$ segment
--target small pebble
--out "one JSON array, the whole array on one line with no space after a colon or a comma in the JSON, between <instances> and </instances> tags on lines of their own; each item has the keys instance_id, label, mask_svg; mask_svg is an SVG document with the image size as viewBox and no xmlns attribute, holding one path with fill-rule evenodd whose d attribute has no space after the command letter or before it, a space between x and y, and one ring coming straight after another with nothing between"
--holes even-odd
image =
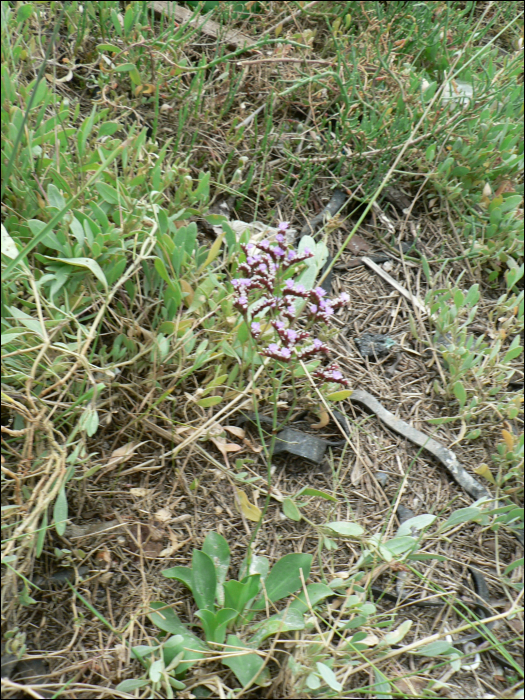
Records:
<instances>
[{"instance_id":1,"label":"small pebble","mask_svg":"<svg viewBox=\"0 0 525 700\"><path fill-rule=\"evenodd\" d=\"M381 486L385 486L387 484L388 480L388 475L387 473L382 471L378 471L376 474L376 478L378 482L379 482Z\"/></svg>"}]
</instances>

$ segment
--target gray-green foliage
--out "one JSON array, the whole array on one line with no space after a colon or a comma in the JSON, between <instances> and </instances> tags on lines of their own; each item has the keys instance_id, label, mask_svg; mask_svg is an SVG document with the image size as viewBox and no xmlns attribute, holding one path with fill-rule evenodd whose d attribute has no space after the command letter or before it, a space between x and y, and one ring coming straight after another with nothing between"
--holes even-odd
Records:
<instances>
[{"instance_id":1,"label":"gray-green foliage","mask_svg":"<svg viewBox=\"0 0 525 700\"><path fill-rule=\"evenodd\" d=\"M239 580L227 579L230 562L230 550L227 542L219 533L211 532L205 538L202 550L193 550L191 567L176 566L163 571L163 576L182 582L191 592L197 607L196 617L200 620L207 644L216 645L224 652L223 664L231 668L242 686L255 682L262 686L267 684L269 676L262 657L255 652L266 638L275 634L304 628L304 614L307 610L303 593L283 611L270 616L260 623L249 624L256 613L300 590L309 575L312 558L310 554L288 554L277 561L271 571L266 557L254 555L242 564ZM159 602L151 604L150 620L161 629L173 636L159 646L162 652L157 659L154 653L157 649L143 648L143 655L153 654L149 674L150 681L154 681L151 673L161 669L165 681L170 683L173 675L183 677L184 673L197 659L202 658L206 645L180 622L174 610ZM311 603L315 604L334 592L328 587L317 583L306 587ZM233 632L236 628L248 628L248 639L242 640ZM244 648L248 653L241 655L231 655L228 651ZM176 657L178 665L173 662Z\"/></svg>"}]
</instances>

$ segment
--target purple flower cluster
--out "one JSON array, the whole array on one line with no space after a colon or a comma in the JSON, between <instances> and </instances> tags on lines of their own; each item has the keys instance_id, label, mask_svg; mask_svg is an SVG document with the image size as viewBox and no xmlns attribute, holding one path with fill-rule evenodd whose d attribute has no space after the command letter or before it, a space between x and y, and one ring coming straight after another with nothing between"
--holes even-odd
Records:
<instances>
[{"instance_id":1,"label":"purple flower cluster","mask_svg":"<svg viewBox=\"0 0 525 700\"><path fill-rule=\"evenodd\" d=\"M314 256L307 248L301 255L288 247L284 233L290 225L286 222L282 222L275 237L275 244L266 239L255 245L251 244L241 246L246 256L246 261L239 265L238 270L247 276L232 280L234 291L234 306L245 318L255 339L259 339L263 330L261 325L262 321L254 318L266 309L269 310L269 322L278 337L260 352L264 355L287 363L294 358L300 360L309 359L319 353L328 353L329 349L322 341L316 338L312 340L308 332L292 328L297 320L293 297L301 298L307 301L305 312L310 324L317 321L328 322L335 309L349 302L349 295L344 293L334 300L327 299L325 290L320 287L310 290L297 283L290 277L286 278L289 270ZM336 365L332 364L325 369L316 371L315 376L324 381L339 383L346 386L347 382ZM250 315L252 320L248 319L249 295L255 290L262 290L262 295L252 306Z\"/></svg>"}]
</instances>

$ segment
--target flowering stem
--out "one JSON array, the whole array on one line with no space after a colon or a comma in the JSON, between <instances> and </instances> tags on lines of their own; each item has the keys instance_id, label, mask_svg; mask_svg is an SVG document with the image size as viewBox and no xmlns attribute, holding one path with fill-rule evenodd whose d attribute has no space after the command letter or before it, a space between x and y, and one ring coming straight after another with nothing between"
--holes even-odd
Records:
<instances>
[{"instance_id":1,"label":"flowering stem","mask_svg":"<svg viewBox=\"0 0 525 700\"><path fill-rule=\"evenodd\" d=\"M260 438L267 464L267 494L260 518L256 525L252 534L248 545L247 560L247 572L249 572L253 550L253 545L268 509L271 496L272 466L272 458L277 436L276 431L277 427L278 399L284 381L285 373L284 368L281 372L278 385L276 389L273 393L273 426L272 435L269 447L267 447L260 421L256 395L254 392L254 404L256 421ZM278 368L275 362L272 377L272 386L274 386L274 382Z\"/></svg>"}]
</instances>

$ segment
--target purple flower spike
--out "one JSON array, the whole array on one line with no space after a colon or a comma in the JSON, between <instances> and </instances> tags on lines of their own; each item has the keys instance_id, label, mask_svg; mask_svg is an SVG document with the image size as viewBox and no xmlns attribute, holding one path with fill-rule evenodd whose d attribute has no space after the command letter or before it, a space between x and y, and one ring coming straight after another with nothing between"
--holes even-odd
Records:
<instances>
[{"instance_id":1,"label":"purple flower spike","mask_svg":"<svg viewBox=\"0 0 525 700\"><path fill-rule=\"evenodd\" d=\"M251 327L251 331L253 336L256 337L261 333L261 324L258 322L252 322Z\"/></svg>"},{"instance_id":2,"label":"purple flower spike","mask_svg":"<svg viewBox=\"0 0 525 700\"><path fill-rule=\"evenodd\" d=\"M279 233L277 235L276 233L275 240L279 243L284 243L285 241L285 237L283 234Z\"/></svg>"},{"instance_id":3,"label":"purple flower spike","mask_svg":"<svg viewBox=\"0 0 525 700\"><path fill-rule=\"evenodd\" d=\"M278 230L281 231L286 231L289 227L289 222L281 222L278 227Z\"/></svg>"}]
</instances>

